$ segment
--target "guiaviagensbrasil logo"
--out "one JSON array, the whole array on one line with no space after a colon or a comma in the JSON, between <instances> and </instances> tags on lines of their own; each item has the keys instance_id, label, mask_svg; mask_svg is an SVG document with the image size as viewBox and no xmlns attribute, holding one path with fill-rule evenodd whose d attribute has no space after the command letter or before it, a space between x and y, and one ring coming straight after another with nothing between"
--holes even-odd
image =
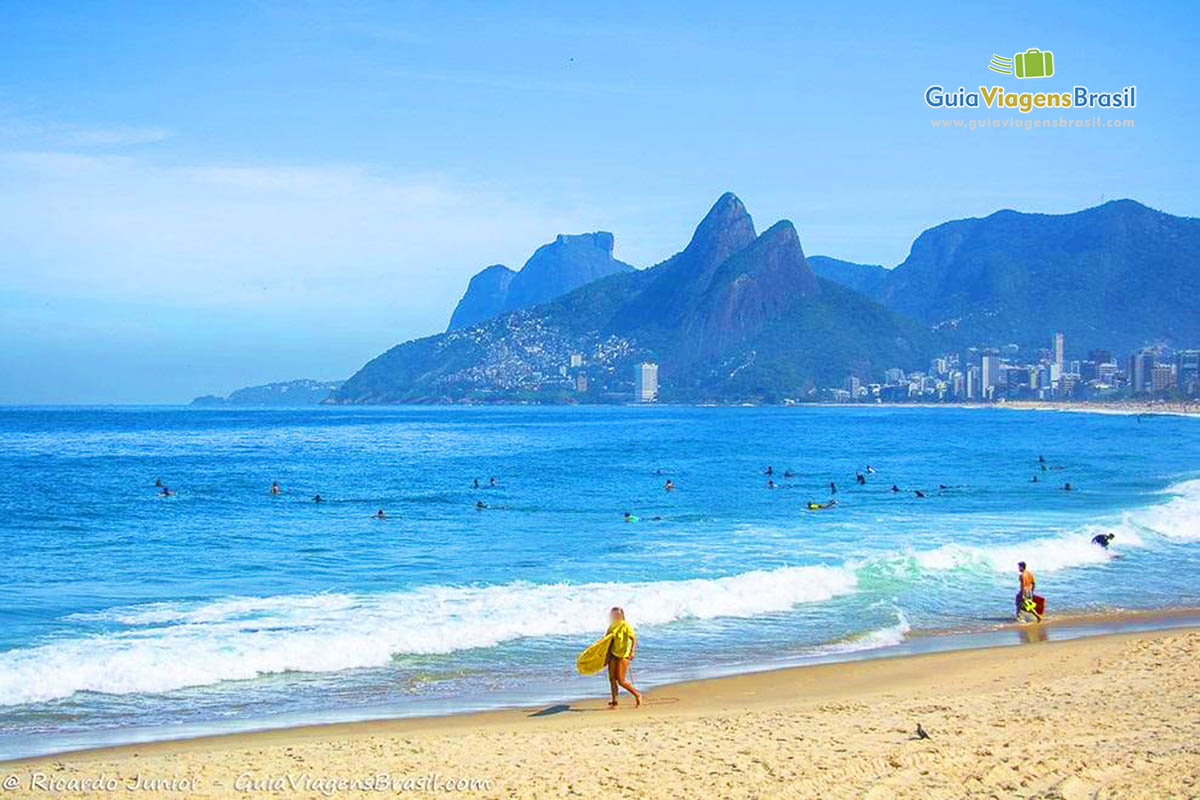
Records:
<instances>
[{"instance_id":1,"label":"guiaviagensbrasil logo","mask_svg":"<svg viewBox=\"0 0 1200 800\"><path fill-rule=\"evenodd\" d=\"M1053 53L1049 51L1043 51L1036 48L1031 48L1022 53L1018 53L1009 58L993 54L988 67L992 71L1003 74L1009 74L1021 79L1032 78L1044 78L1054 76L1054 62Z\"/></svg>"},{"instance_id":2,"label":"guiaviagensbrasil logo","mask_svg":"<svg viewBox=\"0 0 1200 800\"><path fill-rule=\"evenodd\" d=\"M1094 91L1081 84L1042 91L1010 91L1001 85L979 86L974 91L960 85L957 89L946 89L942 84L933 84L925 90L925 101L928 107L940 109L967 109L1013 110L1023 114L1046 110L1059 111L1065 109L1131 109L1136 107L1136 85L1130 85L1116 91ZM993 54L987 66L990 71L1019 79L1047 79L1056 77L1056 59L1053 51L1030 48L1011 57Z\"/></svg>"}]
</instances>

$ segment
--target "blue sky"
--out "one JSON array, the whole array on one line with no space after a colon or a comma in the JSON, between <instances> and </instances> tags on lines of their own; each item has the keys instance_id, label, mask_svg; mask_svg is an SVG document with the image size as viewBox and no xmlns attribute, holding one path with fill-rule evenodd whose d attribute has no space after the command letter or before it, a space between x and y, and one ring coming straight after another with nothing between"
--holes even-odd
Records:
<instances>
[{"instance_id":1,"label":"blue sky","mask_svg":"<svg viewBox=\"0 0 1200 800\"><path fill-rule=\"evenodd\" d=\"M535 248L561 232L612 230L620 259L646 267L680 249L711 202L726 189L740 194L761 229L783 216L795 222L806 252L895 266L920 231L943 221L1008 208L1057 214L1128 196L1175 214L1197 216L1198 14L1186 4L1085 3L909 4L704 3L604 5L411 3L48 3L6 5L0 78L0 403L174 402L272 380L345 377L392 343L442 330L470 274L493 262L518 268ZM932 83L1027 90L1139 86L1133 130L934 131L922 92ZM1030 46L1054 51L1058 75L1041 83L1004 78L986 70L991 54L1011 55Z\"/></svg>"}]
</instances>

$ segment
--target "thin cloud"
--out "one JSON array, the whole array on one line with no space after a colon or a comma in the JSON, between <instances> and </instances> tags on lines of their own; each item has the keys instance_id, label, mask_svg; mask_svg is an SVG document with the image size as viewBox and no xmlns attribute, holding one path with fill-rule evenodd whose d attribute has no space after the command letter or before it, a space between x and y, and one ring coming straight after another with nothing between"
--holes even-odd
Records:
<instances>
[{"instance_id":1,"label":"thin cloud","mask_svg":"<svg viewBox=\"0 0 1200 800\"><path fill-rule=\"evenodd\" d=\"M113 126L94 126L65 123L41 123L18 119L0 122L0 139L37 146L95 148L117 148L151 144L164 141L174 136L173 131L165 127Z\"/></svg>"}]
</instances>

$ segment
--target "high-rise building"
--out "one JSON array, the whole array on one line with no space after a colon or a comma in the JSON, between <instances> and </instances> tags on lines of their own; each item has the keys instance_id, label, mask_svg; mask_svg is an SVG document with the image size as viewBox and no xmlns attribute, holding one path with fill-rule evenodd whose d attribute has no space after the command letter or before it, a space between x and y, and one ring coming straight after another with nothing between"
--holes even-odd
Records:
<instances>
[{"instance_id":1,"label":"high-rise building","mask_svg":"<svg viewBox=\"0 0 1200 800\"><path fill-rule=\"evenodd\" d=\"M1062 332L1055 332L1053 340L1054 362L1059 368L1059 374L1062 375L1064 364L1064 336Z\"/></svg>"},{"instance_id":2,"label":"high-rise building","mask_svg":"<svg viewBox=\"0 0 1200 800\"><path fill-rule=\"evenodd\" d=\"M896 368L889 368L885 374L886 384L898 384L904 381L905 376L903 370Z\"/></svg>"},{"instance_id":3,"label":"high-rise building","mask_svg":"<svg viewBox=\"0 0 1200 800\"><path fill-rule=\"evenodd\" d=\"M1178 386L1181 391L1189 395L1200 394L1200 350L1182 350L1177 352L1177 373L1176 377Z\"/></svg>"},{"instance_id":4,"label":"high-rise building","mask_svg":"<svg viewBox=\"0 0 1200 800\"><path fill-rule=\"evenodd\" d=\"M988 396L990 391L999 383L1000 377L1000 361L999 357L993 354L984 354L981 359L981 392L982 396Z\"/></svg>"},{"instance_id":5,"label":"high-rise building","mask_svg":"<svg viewBox=\"0 0 1200 800\"><path fill-rule=\"evenodd\" d=\"M965 382L965 386L966 396L968 400L978 400L982 396L980 372L980 368L976 366L969 366L966 371Z\"/></svg>"},{"instance_id":6,"label":"high-rise building","mask_svg":"<svg viewBox=\"0 0 1200 800\"><path fill-rule=\"evenodd\" d=\"M658 395L658 365L650 362L644 362L635 366L634 385L634 396L635 402L648 403L656 402Z\"/></svg>"},{"instance_id":7,"label":"high-rise building","mask_svg":"<svg viewBox=\"0 0 1200 800\"><path fill-rule=\"evenodd\" d=\"M588 390L588 377L586 373L580 373L575 376L575 388L577 393L586 393Z\"/></svg>"},{"instance_id":8,"label":"high-rise building","mask_svg":"<svg viewBox=\"0 0 1200 800\"><path fill-rule=\"evenodd\" d=\"M1175 371L1174 366L1168 363L1160 363L1154 365L1151 374L1151 391L1156 393L1166 391L1175 387Z\"/></svg>"},{"instance_id":9,"label":"high-rise building","mask_svg":"<svg viewBox=\"0 0 1200 800\"><path fill-rule=\"evenodd\" d=\"M859 378L855 376L849 376L845 381L844 389L849 393L851 399L856 399L859 395L861 383Z\"/></svg>"},{"instance_id":10,"label":"high-rise building","mask_svg":"<svg viewBox=\"0 0 1200 800\"><path fill-rule=\"evenodd\" d=\"M582 354L578 353L570 353L570 368L578 368L582 366L583 358Z\"/></svg>"},{"instance_id":11,"label":"high-rise building","mask_svg":"<svg viewBox=\"0 0 1200 800\"><path fill-rule=\"evenodd\" d=\"M1154 351L1144 350L1130 355L1127 377L1131 391L1136 394L1152 391L1153 371L1155 360Z\"/></svg>"}]
</instances>

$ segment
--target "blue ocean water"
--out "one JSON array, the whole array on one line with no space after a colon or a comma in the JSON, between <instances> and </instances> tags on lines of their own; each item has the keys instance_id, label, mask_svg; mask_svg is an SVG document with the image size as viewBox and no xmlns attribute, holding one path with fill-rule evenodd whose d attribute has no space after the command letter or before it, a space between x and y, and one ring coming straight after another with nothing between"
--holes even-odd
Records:
<instances>
[{"instance_id":1,"label":"blue ocean water","mask_svg":"<svg viewBox=\"0 0 1200 800\"><path fill-rule=\"evenodd\" d=\"M608 607L623 605L641 638L634 679L647 684L854 653L892 646L922 629L993 627L1011 616L1017 560L1029 561L1052 611L1200 606L1200 419L942 408L424 407L274 409L0 409L0 616L0 757L117 741L297 722L446 712L603 693L605 680L574 675L574 655L603 631ZM836 508L809 512L805 504L828 500L830 480L838 486ZM1111 552L1089 543L1100 530L1117 532ZM174 497L156 496L156 477L174 489Z\"/></svg>"}]
</instances>

